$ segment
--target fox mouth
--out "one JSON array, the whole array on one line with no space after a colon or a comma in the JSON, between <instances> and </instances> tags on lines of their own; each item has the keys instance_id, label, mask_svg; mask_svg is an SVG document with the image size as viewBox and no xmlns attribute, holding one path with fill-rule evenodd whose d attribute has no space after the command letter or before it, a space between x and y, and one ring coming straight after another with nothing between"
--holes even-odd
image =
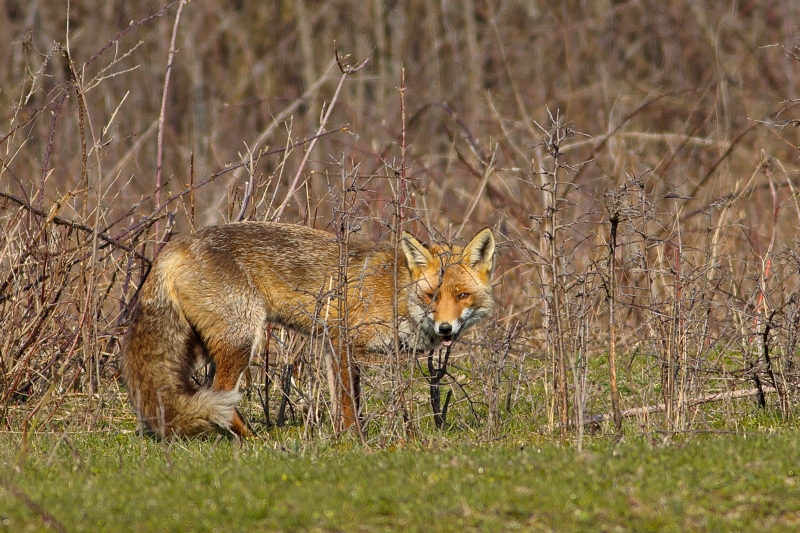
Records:
<instances>
[{"instance_id":1,"label":"fox mouth","mask_svg":"<svg viewBox=\"0 0 800 533\"><path fill-rule=\"evenodd\" d=\"M442 344L446 347L448 347L452 345L455 339L455 335L444 335L439 337Z\"/></svg>"}]
</instances>

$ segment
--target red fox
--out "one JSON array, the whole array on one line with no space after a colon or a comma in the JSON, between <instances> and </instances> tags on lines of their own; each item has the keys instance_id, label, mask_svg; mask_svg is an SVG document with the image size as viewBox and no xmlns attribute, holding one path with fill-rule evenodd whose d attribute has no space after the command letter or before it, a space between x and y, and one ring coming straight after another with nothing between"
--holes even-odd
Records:
<instances>
[{"instance_id":1,"label":"red fox","mask_svg":"<svg viewBox=\"0 0 800 533\"><path fill-rule=\"evenodd\" d=\"M160 438L189 437L216 430L226 430L243 437L250 432L236 408L240 398L239 381L253 354L263 348L266 323L280 325L300 333L325 338L326 345L338 349L337 376L340 404L339 425L348 427L358 423L359 395L358 364L377 354L395 353L395 327L402 352L420 352L451 345L466 329L491 314L493 305L491 278L495 240L489 227L480 231L464 248L423 244L404 231L398 249L387 243L374 243L354 238L345 244L330 233L296 225L262 222L242 222L208 227L166 245L156 259L139 293L122 346L122 371L132 406L144 430ZM210 362L216 367L210 384L198 384L192 377L198 368ZM347 349L339 349L341 343L341 323L346 324Z\"/></svg>"}]
</instances>

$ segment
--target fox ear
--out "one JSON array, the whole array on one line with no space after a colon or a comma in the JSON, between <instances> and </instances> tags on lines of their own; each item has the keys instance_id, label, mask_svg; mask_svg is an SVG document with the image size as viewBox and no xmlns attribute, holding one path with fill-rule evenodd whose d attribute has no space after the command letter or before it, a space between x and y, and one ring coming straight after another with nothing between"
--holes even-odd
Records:
<instances>
[{"instance_id":1,"label":"fox ear","mask_svg":"<svg viewBox=\"0 0 800 533\"><path fill-rule=\"evenodd\" d=\"M472 268L481 271L487 272L491 271L493 264L493 257L495 249L495 240L491 228L487 227L477 233L464 249L463 254L464 261Z\"/></svg>"},{"instance_id":2,"label":"fox ear","mask_svg":"<svg viewBox=\"0 0 800 533\"><path fill-rule=\"evenodd\" d=\"M408 232L404 231L401 238L401 245L409 266L412 272L424 269L428 267L434 261L430 251Z\"/></svg>"}]
</instances>

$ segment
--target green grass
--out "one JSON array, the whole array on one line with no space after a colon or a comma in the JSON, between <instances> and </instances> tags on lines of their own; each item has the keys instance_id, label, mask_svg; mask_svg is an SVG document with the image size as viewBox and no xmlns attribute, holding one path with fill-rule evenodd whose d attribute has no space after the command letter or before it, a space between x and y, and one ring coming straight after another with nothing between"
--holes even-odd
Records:
<instances>
[{"instance_id":1,"label":"green grass","mask_svg":"<svg viewBox=\"0 0 800 533\"><path fill-rule=\"evenodd\" d=\"M663 447L652 447L640 440L615 446L603 438L589 444L583 454L555 444L508 442L492 445L453 445L457 439L437 440L438 444L377 451L346 444L303 452L291 437L266 442L194 441L166 446L128 434L101 433L69 436L59 442L59 435L36 435L23 459L18 459L19 438L0 436L2 467L0 495L0 531L34 531L63 528L68 531L669 531L797 530L800 522L800 431L788 429L773 434L739 435L701 435ZM45 526L50 516L59 524Z\"/></svg>"}]
</instances>

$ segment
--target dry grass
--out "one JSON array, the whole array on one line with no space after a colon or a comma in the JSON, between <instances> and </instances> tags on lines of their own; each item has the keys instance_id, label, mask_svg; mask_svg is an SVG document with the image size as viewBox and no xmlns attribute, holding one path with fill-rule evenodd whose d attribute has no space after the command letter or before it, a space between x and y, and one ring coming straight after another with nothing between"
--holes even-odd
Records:
<instances>
[{"instance_id":1,"label":"dry grass","mask_svg":"<svg viewBox=\"0 0 800 533\"><path fill-rule=\"evenodd\" d=\"M674 2L414 2L399 3L330 1L274 2L79 2L68 13L63 3L6 1L0 5L1 104L7 124L0 138L0 420L8 431L31 431L63 418L62 402L82 397L85 416L71 416L66 423L90 428L123 402L115 361L129 306L156 250L170 235L237 218L284 220L323 228L348 227L373 238L391 238L399 227L448 241L490 224L499 238L495 319L455 351L444 382L453 393L452 422L490 436L516 413L538 429L581 434L589 415L611 412L618 423L626 408L661 404L660 415L639 413L637 431L680 431L722 423L736 425L738 403L721 402L704 411L697 400L734 390L751 389L766 406L791 416L797 399L798 277L797 131L791 121L800 67L778 44L792 51L800 8L790 2L686 3ZM391 441L408 429L399 412L405 410L413 427L431 418L427 392L412 361L370 369L372 434ZM252 383L270 382L272 401L286 362L317 357L302 339L273 330L269 367L255 360ZM322 378L306 367L291 393L312 434L325 426ZM334 60L334 42L350 66L370 58L363 70L343 75Z\"/></svg>"}]
</instances>

